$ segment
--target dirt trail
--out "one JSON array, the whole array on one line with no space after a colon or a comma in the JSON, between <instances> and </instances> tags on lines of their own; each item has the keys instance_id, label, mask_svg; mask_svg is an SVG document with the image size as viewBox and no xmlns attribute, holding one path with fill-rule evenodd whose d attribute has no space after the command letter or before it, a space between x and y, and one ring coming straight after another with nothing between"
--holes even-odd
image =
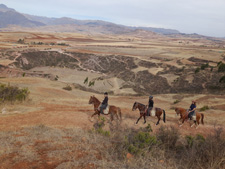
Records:
<instances>
[{"instance_id":1,"label":"dirt trail","mask_svg":"<svg viewBox=\"0 0 225 169\"><path fill-rule=\"evenodd\" d=\"M93 112L93 106L88 104L88 98L94 94L74 89L71 91L66 91L61 88L65 86L65 83L51 81L46 79L36 78L11 78L9 79L4 79L5 82L9 82L12 84L16 84L24 87L29 86L31 93L30 99L32 99L31 104L27 105L28 110L24 112L20 110L25 110L26 106L22 104L17 106L13 106L10 111L13 112L19 111L19 113L0 114L0 130L15 130L27 126L33 126L41 124L49 126L67 128L74 128L91 129L94 123L90 121L90 117ZM157 121L156 117L147 117L147 123L150 123L154 131L162 125L166 125L167 126L172 125L176 127L184 134L189 134L193 135L197 133L201 133L205 135L211 132L214 127L213 125L217 116L205 112L205 125L200 125L198 129L190 128L190 124L186 122L182 127L179 127L174 110L170 109L173 104L171 106L171 100L175 95L160 95L155 97L155 106L164 108L166 111L166 118L167 120L165 124L161 121L159 126L154 125ZM146 97L116 96L110 96L110 104L112 104L121 107L123 116L122 125L127 125L134 128L144 127L143 120L142 118L138 125L133 125L139 116L138 111L132 112L131 108L134 102L138 100L142 103L147 102ZM188 98L176 106L185 107L193 97L186 97ZM209 98L200 95L196 96L202 103L206 102ZM214 104L218 106L218 102L224 101L225 98L220 96ZM224 116L223 110L217 110L212 112ZM103 99L103 95L95 95L99 100ZM224 124L223 121L217 121L221 124ZM4 107L9 108L9 104ZM110 119L107 115L106 119ZM95 117L96 121L99 118ZM20 107L23 106L23 109Z\"/></svg>"}]
</instances>

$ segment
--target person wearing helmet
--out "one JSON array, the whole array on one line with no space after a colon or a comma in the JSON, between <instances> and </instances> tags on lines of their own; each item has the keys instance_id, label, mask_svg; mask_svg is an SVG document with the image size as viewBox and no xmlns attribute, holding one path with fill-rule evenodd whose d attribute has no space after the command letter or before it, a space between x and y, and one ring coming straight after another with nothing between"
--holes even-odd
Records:
<instances>
[{"instance_id":1,"label":"person wearing helmet","mask_svg":"<svg viewBox=\"0 0 225 169\"><path fill-rule=\"evenodd\" d=\"M103 113L104 115L103 110L107 108L108 104L108 94L106 91L104 94L104 99L101 104L100 107L100 112L102 115Z\"/></svg>"},{"instance_id":2,"label":"person wearing helmet","mask_svg":"<svg viewBox=\"0 0 225 169\"><path fill-rule=\"evenodd\" d=\"M196 105L196 101L193 100L189 110L188 113L188 117L191 121L193 115L194 117L195 115Z\"/></svg>"},{"instance_id":3,"label":"person wearing helmet","mask_svg":"<svg viewBox=\"0 0 225 169\"><path fill-rule=\"evenodd\" d=\"M149 102L147 112L147 116L150 116L150 113L154 105L153 96L149 96Z\"/></svg>"}]
</instances>

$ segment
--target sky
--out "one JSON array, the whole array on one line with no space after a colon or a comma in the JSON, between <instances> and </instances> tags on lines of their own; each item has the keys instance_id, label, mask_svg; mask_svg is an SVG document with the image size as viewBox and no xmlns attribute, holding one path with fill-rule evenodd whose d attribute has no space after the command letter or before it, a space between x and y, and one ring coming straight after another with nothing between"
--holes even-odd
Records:
<instances>
[{"instance_id":1,"label":"sky","mask_svg":"<svg viewBox=\"0 0 225 169\"><path fill-rule=\"evenodd\" d=\"M202 35L218 37L225 37L225 0L0 0L0 4L4 4L11 8L13 8L19 12L40 16L55 17L70 17L76 19L89 19L102 20L124 25L133 26L139 26L154 27L176 29L183 33L197 33Z\"/></svg>"}]
</instances>

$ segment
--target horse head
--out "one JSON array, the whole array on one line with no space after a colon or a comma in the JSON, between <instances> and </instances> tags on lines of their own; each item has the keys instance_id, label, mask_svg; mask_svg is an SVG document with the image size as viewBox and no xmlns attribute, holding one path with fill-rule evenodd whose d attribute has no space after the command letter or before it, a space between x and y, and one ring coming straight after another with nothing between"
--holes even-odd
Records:
<instances>
[{"instance_id":1,"label":"horse head","mask_svg":"<svg viewBox=\"0 0 225 169\"><path fill-rule=\"evenodd\" d=\"M138 103L136 101L133 105L132 111L135 111L137 109L138 105Z\"/></svg>"},{"instance_id":2,"label":"horse head","mask_svg":"<svg viewBox=\"0 0 225 169\"><path fill-rule=\"evenodd\" d=\"M93 104L94 102L94 96L90 96L89 103L89 104Z\"/></svg>"}]
</instances>

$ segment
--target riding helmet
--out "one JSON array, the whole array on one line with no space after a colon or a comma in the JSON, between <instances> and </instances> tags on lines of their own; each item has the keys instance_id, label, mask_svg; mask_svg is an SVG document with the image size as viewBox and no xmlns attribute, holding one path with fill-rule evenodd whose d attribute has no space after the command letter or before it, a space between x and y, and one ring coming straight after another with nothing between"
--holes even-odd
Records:
<instances>
[{"instance_id":1,"label":"riding helmet","mask_svg":"<svg viewBox=\"0 0 225 169\"><path fill-rule=\"evenodd\" d=\"M104 95L108 95L107 91L106 93L105 91Z\"/></svg>"},{"instance_id":2,"label":"riding helmet","mask_svg":"<svg viewBox=\"0 0 225 169\"><path fill-rule=\"evenodd\" d=\"M153 99L153 96L149 96L150 99Z\"/></svg>"}]
</instances>

